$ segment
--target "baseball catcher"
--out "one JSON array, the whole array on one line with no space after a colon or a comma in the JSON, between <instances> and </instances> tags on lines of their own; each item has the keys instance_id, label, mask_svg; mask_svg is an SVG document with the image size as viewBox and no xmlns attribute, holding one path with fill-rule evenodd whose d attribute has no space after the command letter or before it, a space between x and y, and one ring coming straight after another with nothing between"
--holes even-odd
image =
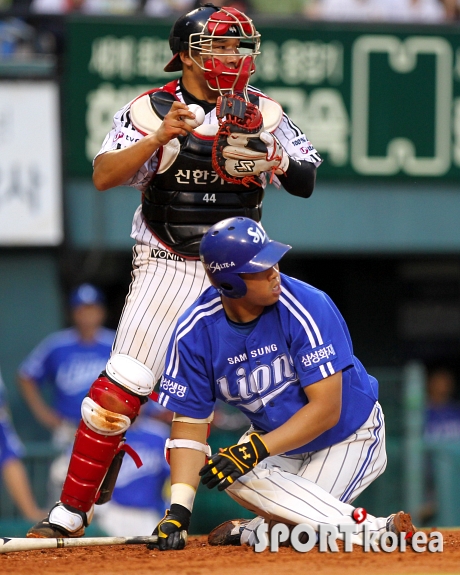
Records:
<instances>
[{"instance_id":1,"label":"baseball catcher","mask_svg":"<svg viewBox=\"0 0 460 575\"><path fill-rule=\"evenodd\" d=\"M132 280L117 330L110 359L102 373L95 380L82 404L82 417L77 432L67 475L59 500L44 520L30 529L29 537L77 537L83 534L92 517L94 506L110 500L123 453L127 450L125 435L149 397L156 397L155 385L163 372L165 356L174 322L210 284L199 260L199 245L204 233L216 222L228 217L248 217L257 222L261 220L264 191L268 178L292 195L307 199L313 192L317 169L322 160L303 132L284 112L279 104L249 84L260 49L260 35L250 17L233 7L218 7L208 3L180 17L173 25L169 40L172 56L165 68L165 72L182 72L180 77L140 95L116 112L112 127L94 161L93 183L100 191L121 185L131 186L142 192L142 201L134 215L131 236L135 241ZM175 491L170 511L175 517L160 530L166 535L176 520L185 529L186 517L176 511L183 500Z\"/></svg>"}]
</instances>

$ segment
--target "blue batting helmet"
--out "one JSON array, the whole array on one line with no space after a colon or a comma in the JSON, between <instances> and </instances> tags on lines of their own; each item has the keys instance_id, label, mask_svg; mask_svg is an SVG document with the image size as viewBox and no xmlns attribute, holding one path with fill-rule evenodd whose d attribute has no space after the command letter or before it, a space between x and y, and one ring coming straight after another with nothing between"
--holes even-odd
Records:
<instances>
[{"instance_id":1,"label":"blue batting helmet","mask_svg":"<svg viewBox=\"0 0 460 575\"><path fill-rule=\"evenodd\" d=\"M221 294L231 298L239 298L244 296L247 290L245 282L238 274L243 273L254 273L263 271L275 265L292 246L286 245L269 239L266 233L260 224L249 218L243 217L233 217L221 221L214 225L204 234L200 246L200 258L205 268L211 283Z\"/></svg>"}]
</instances>

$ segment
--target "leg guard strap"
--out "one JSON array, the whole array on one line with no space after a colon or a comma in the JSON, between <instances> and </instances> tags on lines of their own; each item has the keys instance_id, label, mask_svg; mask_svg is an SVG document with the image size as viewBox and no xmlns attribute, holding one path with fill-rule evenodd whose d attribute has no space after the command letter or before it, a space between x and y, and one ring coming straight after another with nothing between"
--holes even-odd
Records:
<instances>
[{"instance_id":1,"label":"leg guard strap","mask_svg":"<svg viewBox=\"0 0 460 575\"><path fill-rule=\"evenodd\" d=\"M112 495L125 453L127 453L133 460L137 468L141 467L143 464L141 459L137 453L132 447L125 443L124 443L113 459L101 486L96 502L97 505L101 505L111 500Z\"/></svg>"}]
</instances>

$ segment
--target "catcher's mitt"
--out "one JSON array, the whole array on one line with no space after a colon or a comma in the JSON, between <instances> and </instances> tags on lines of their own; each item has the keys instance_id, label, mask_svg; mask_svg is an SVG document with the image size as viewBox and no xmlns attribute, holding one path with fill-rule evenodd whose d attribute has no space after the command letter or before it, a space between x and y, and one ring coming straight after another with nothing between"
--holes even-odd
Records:
<instances>
[{"instance_id":1,"label":"catcher's mitt","mask_svg":"<svg viewBox=\"0 0 460 575\"><path fill-rule=\"evenodd\" d=\"M252 184L263 186L259 176L263 172L271 172L272 176L279 168L284 159L288 161L286 154L277 140L269 132L264 132L263 119L258 107L238 96L232 95L219 97L216 110L220 126L215 138L212 151L212 160L213 168L220 177L226 181L248 187ZM285 172L281 167L281 173Z\"/></svg>"}]
</instances>

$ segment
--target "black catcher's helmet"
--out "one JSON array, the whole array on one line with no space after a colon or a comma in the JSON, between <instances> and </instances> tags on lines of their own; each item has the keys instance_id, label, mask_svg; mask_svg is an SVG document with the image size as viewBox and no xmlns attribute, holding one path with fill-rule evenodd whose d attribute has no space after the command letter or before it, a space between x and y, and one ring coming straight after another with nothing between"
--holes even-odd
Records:
<instances>
[{"instance_id":1,"label":"black catcher's helmet","mask_svg":"<svg viewBox=\"0 0 460 575\"><path fill-rule=\"evenodd\" d=\"M179 55L180 51L189 51L189 39L191 34L202 32L209 18L214 12L219 11L219 8L209 3L190 12L178 18L170 32L169 39L169 43L173 56L169 63L165 66L164 71L168 72L179 71L183 68Z\"/></svg>"},{"instance_id":2,"label":"black catcher's helmet","mask_svg":"<svg viewBox=\"0 0 460 575\"><path fill-rule=\"evenodd\" d=\"M260 35L255 28L251 19L240 11L232 7L218 7L209 3L180 17L173 26L170 34L169 41L173 56L164 69L166 72L180 71L183 67L178 53L188 50L190 58L203 70L210 89L226 92L230 91L245 92L250 76L255 72L254 59L260 52ZM228 37L239 39L239 45L238 52L241 56L237 68L229 68L216 56L223 55L213 53L213 41Z\"/></svg>"}]
</instances>

